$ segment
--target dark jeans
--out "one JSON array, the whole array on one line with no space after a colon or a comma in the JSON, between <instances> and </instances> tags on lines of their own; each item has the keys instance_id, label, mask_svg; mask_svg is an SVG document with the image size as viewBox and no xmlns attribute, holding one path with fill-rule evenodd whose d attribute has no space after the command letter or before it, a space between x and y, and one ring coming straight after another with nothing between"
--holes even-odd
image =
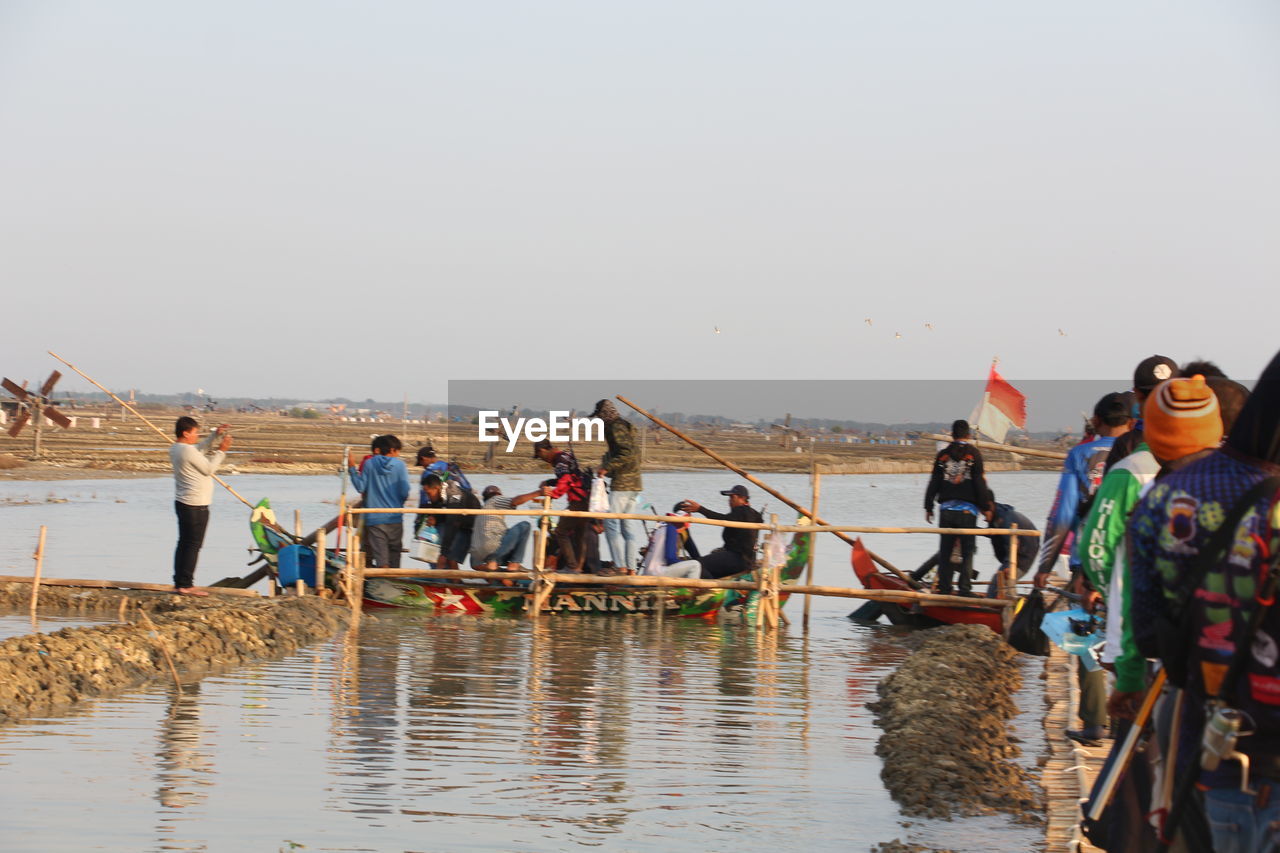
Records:
<instances>
[{"instance_id":1,"label":"dark jeans","mask_svg":"<svg viewBox=\"0 0 1280 853\"><path fill-rule=\"evenodd\" d=\"M195 569L209 520L209 507L189 505L175 501L174 505L178 522L178 540L174 558L174 568L173 575L175 588L188 588L193 586Z\"/></svg>"},{"instance_id":2,"label":"dark jeans","mask_svg":"<svg viewBox=\"0 0 1280 853\"><path fill-rule=\"evenodd\" d=\"M722 548L717 548L698 559L702 569L701 574L703 578L717 579L749 570L753 568L752 564L741 554Z\"/></svg>"},{"instance_id":3,"label":"dark jeans","mask_svg":"<svg viewBox=\"0 0 1280 853\"><path fill-rule=\"evenodd\" d=\"M975 547L975 537L966 535L940 534L939 563L937 573L939 594L948 594L952 593L952 579L956 564L952 563L951 559L956 540L959 540L963 571L960 572L959 585L961 593L968 593L971 589L971 572ZM961 510L941 510L938 524L945 528L977 528L977 519L973 514Z\"/></svg>"},{"instance_id":4,"label":"dark jeans","mask_svg":"<svg viewBox=\"0 0 1280 853\"><path fill-rule=\"evenodd\" d=\"M364 549L371 567L388 568L399 568L401 555L404 528L403 523L367 525L364 532Z\"/></svg>"}]
</instances>

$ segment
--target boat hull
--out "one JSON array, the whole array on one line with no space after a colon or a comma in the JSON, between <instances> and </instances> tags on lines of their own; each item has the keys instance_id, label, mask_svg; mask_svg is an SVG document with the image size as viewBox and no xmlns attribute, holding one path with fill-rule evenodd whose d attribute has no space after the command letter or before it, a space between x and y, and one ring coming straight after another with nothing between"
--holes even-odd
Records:
<instances>
[{"instance_id":1,"label":"boat hull","mask_svg":"<svg viewBox=\"0 0 1280 853\"><path fill-rule=\"evenodd\" d=\"M998 611L978 607L915 605L909 607L897 604L883 603L883 612L892 624L919 627L934 627L941 624L973 624L986 626L998 634L1003 632L1002 616ZM894 574L880 572L859 537L852 548L851 561L855 573L865 588L885 590L910 590L908 584Z\"/></svg>"}]
</instances>

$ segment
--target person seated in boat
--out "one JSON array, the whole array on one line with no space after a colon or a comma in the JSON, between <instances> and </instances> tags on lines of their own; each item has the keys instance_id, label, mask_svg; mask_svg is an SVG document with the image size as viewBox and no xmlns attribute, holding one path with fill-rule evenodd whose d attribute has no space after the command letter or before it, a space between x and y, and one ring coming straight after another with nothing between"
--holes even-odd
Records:
<instances>
[{"instance_id":1,"label":"person seated in boat","mask_svg":"<svg viewBox=\"0 0 1280 853\"><path fill-rule=\"evenodd\" d=\"M532 525L527 519L508 526L505 515L480 515L475 518L470 551L472 568L494 571L504 564L507 571L520 571ZM512 497L505 497L497 485L489 485L482 491L483 508L498 510L515 508L542 495L542 489Z\"/></svg>"},{"instance_id":2,"label":"person seated in boat","mask_svg":"<svg viewBox=\"0 0 1280 853\"><path fill-rule=\"evenodd\" d=\"M752 570L756 564L755 554L759 531L755 529L732 528L726 527L723 531L723 546L693 560L686 560L662 567L654 573L670 577L695 578L719 578ZM763 516L749 504L749 492L745 486L736 485L719 493L728 497L729 512L723 513L711 510L692 500L684 500L680 506L681 511L701 514L710 519L763 524Z\"/></svg>"}]
</instances>

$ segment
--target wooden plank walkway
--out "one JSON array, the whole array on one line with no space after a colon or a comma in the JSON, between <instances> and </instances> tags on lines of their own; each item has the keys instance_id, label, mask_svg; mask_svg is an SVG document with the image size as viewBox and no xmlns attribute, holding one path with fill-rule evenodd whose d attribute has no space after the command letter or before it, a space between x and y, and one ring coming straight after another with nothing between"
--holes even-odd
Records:
<instances>
[{"instance_id":1,"label":"wooden plank walkway","mask_svg":"<svg viewBox=\"0 0 1280 853\"><path fill-rule=\"evenodd\" d=\"M1100 850L1085 839L1079 830L1080 804L1087 796L1112 744L1112 740L1104 740L1101 747L1086 748L1065 737L1064 730L1078 727L1079 688L1075 674L1076 658L1051 643L1051 652L1046 661L1046 696L1045 734L1049 750L1048 760L1042 769L1041 783L1046 793L1047 819L1045 853L1095 853Z\"/></svg>"}]
</instances>

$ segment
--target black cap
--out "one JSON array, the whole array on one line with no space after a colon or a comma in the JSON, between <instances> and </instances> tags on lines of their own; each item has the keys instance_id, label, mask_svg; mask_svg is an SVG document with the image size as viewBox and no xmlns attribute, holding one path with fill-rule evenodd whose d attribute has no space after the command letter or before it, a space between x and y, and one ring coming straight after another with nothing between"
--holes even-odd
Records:
<instances>
[{"instance_id":1,"label":"black cap","mask_svg":"<svg viewBox=\"0 0 1280 853\"><path fill-rule=\"evenodd\" d=\"M1134 372L1133 388L1140 391L1148 392L1167 379L1178 377L1180 373L1178 366L1172 359L1159 355L1152 355L1139 363Z\"/></svg>"},{"instance_id":2,"label":"black cap","mask_svg":"<svg viewBox=\"0 0 1280 853\"><path fill-rule=\"evenodd\" d=\"M538 459L540 450L551 449L553 446L549 439L543 439L533 444L533 458Z\"/></svg>"},{"instance_id":3,"label":"black cap","mask_svg":"<svg viewBox=\"0 0 1280 853\"><path fill-rule=\"evenodd\" d=\"M1112 392L1103 396L1096 404L1094 410L1094 416L1102 423L1109 426L1118 426L1127 422L1130 418L1132 406L1132 401L1128 392Z\"/></svg>"},{"instance_id":4,"label":"black cap","mask_svg":"<svg viewBox=\"0 0 1280 853\"><path fill-rule=\"evenodd\" d=\"M749 493L746 487L740 484L734 486L728 490L721 491L720 494L726 496L737 495L749 499Z\"/></svg>"},{"instance_id":5,"label":"black cap","mask_svg":"<svg viewBox=\"0 0 1280 853\"><path fill-rule=\"evenodd\" d=\"M502 494L500 488L495 485L491 485L484 488L482 492L482 499L486 501L493 496Z\"/></svg>"}]
</instances>

